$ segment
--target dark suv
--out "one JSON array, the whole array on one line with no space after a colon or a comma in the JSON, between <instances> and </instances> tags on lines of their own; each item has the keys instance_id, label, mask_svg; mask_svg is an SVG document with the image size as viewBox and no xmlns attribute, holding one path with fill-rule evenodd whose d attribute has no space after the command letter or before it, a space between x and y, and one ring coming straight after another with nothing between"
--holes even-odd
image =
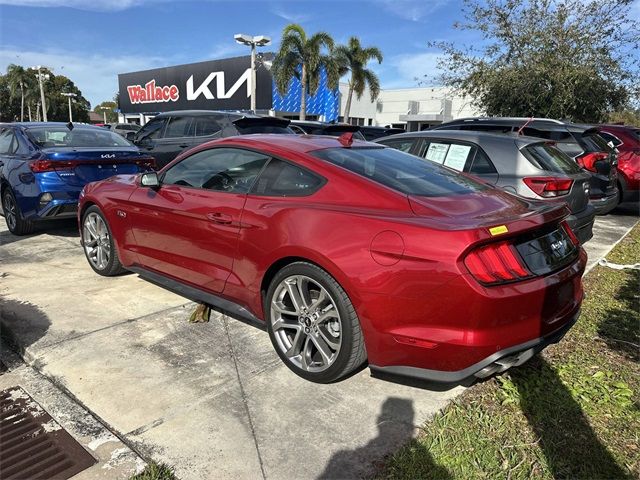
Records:
<instances>
[{"instance_id":1,"label":"dark suv","mask_svg":"<svg viewBox=\"0 0 640 480\"><path fill-rule=\"evenodd\" d=\"M353 138L361 140L365 140L365 138L360 132L361 127L344 123L329 123L317 121L309 121L293 120L290 125L290 127L295 133L300 134L334 136L339 136L346 132L350 132L354 133Z\"/></svg>"},{"instance_id":2,"label":"dark suv","mask_svg":"<svg viewBox=\"0 0 640 480\"><path fill-rule=\"evenodd\" d=\"M555 142L555 146L569 155L583 168L591 174L590 185L590 202L596 210L596 214L605 214L615 208L618 202L617 171L617 160L616 153L598 133L597 129L589 126L573 124L551 119L525 118L489 117L475 117L458 119L438 125L432 130L458 130L481 131L497 133L510 133L515 132L528 136L546 139Z\"/></svg>"},{"instance_id":3,"label":"dark suv","mask_svg":"<svg viewBox=\"0 0 640 480\"><path fill-rule=\"evenodd\" d=\"M288 126L290 121L286 119L253 115L236 112L229 112L198 110L160 113L133 135L130 134L126 137L144 152L150 154L156 159L157 167L161 168L168 164L180 153L184 150L217 138L256 133L294 134Z\"/></svg>"}]
</instances>

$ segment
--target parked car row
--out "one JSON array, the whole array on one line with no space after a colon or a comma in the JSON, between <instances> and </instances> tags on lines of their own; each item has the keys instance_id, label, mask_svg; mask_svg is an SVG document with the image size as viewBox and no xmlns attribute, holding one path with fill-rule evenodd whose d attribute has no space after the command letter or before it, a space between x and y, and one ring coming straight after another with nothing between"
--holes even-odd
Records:
<instances>
[{"instance_id":1,"label":"parked car row","mask_svg":"<svg viewBox=\"0 0 640 480\"><path fill-rule=\"evenodd\" d=\"M17 123L0 125L0 194L8 228L15 234L30 233L39 219L77 215L84 253L92 270L107 277L131 271L193 300L213 305L247 320L265 325L277 354L290 369L305 379L325 383L343 378L367 362L372 370L444 382L483 378L523 363L549 344L559 341L577 320L583 295L581 280L587 257L580 244L591 237L595 209L590 198L594 174L602 176L608 163L608 180L615 179L615 149L593 162L596 173L584 168L587 153L579 153L583 167L558 147L558 141L517 131L495 133L446 129L387 136L369 144L356 129L333 125L295 125L324 129L323 135L295 134L288 120L231 113L191 111L158 115L136 133L126 134L137 146L105 128L59 123ZM609 145L586 127L579 134L582 144Z\"/></svg>"}]
</instances>

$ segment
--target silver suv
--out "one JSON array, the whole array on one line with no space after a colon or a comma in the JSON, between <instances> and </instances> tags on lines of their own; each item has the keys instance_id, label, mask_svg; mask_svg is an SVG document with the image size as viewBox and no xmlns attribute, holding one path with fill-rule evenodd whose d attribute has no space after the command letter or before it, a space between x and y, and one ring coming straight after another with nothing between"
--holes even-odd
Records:
<instances>
[{"instance_id":1,"label":"silver suv","mask_svg":"<svg viewBox=\"0 0 640 480\"><path fill-rule=\"evenodd\" d=\"M474 131L457 131L436 130L401 134L377 139L377 143L395 148L474 176L488 183L520 196L551 202L563 202L569 205L572 214L566 219L582 244L591 238L596 209L589 203L590 175L579 167L570 157L555 147L553 142L525 136L494 134Z\"/></svg>"}]
</instances>

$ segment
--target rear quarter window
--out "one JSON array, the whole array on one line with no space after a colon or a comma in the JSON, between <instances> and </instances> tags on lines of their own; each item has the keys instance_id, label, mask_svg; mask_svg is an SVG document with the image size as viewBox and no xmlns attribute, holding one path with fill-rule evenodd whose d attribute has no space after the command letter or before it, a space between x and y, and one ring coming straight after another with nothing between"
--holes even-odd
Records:
<instances>
[{"instance_id":1,"label":"rear quarter window","mask_svg":"<svg viewBox=\"0 0 640 480\"><path fill-rule=\"evenodd\" d=\"M258 195L284 197L296 197L307 196L313 194L325 183L325 179L314 174L302 168L287 162L277 159L271 159L268 164L255 183L250 193Z\"/></svg>"},{"instance_id":2,"label":"rear quarter window","mask_svg":"<svg viewBox=\"0 0 640 480\"><path fill-rule=\"evenodd\" d=\"M539 169L555 173L573 174L578 173L582 171L575 161L562 151L549 144L543 143L527 145L521 151L530 163Z\"/></svg>"}]
</instances>

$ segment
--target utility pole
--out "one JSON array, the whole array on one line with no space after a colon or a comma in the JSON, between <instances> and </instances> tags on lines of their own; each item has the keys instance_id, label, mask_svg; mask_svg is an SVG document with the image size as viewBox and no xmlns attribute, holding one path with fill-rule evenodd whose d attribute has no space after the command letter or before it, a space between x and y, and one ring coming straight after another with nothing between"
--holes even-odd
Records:
<instances>
[{"instance_id":1,"label":"utility pole","mask_svg":"<svg viewBox=\"0 0 640 480\"><path fill-rule=\"evenodd\" d=\"M41 97L42 115L43 122L47 122L46 103L45 97L44 93L43 80L49 80L50 76L49 74L42 74L41 70L42 66L39 65L35 67L30 68L37 71L36 78L38 79Z\"/></svg>"}]
</instances>

